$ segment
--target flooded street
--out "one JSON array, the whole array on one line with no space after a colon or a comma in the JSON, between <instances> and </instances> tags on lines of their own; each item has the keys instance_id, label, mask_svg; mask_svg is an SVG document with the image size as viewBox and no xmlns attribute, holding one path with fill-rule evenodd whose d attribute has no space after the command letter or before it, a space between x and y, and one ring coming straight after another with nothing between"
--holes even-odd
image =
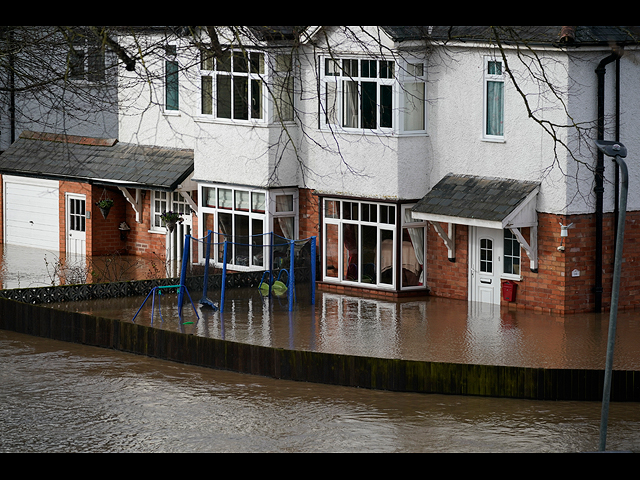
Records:
<instances>
[{"instance_id":1,"label":"flooded street","mask_svg":"<svg viewBox=\"0 0 640 480\"><path fill-rule=\"evenodd\" d=\"M167 294L157 297L152 311L153 298L148 298L135 323L164 329L247 344L317 352L450 363L552 368L604 369L608 336L609 314L590 314L559 317L538 314L530 311L501 309L488 305L436 298L420 300L382 301L317 292L315 306L300 293L293 312L289 312L286 298L262 297L257 289L228 289L223 314L198 304L201 294L191 292L198 316L187 299L183 308L183 325L179 321L176 294ZM619 313L614 368L621 370L640 370L640 316L637 311ZM145 296L129 298L61 303L58 308L131 322L145 301ZM219 295L211 300L219 302Z\"/></svg>"},{"instance_id":2,"label":"flooded street","mask_svg":"<svg viewBox=\"0 0 640 480\"><path fill-rule=\"evenodd\" d=\"M0 331L0 452L377 452L435 452L446 453L485 452L592 452L598 449L601 408L600 402L558 402L399 393L278 380L196 367L113 351ZM202 292L190 292L195 304L195 313L187 298L180 323L175 293L166 293L141 307L146 297L61 303L53 307L130 321L137 315L135 323L207 337L278 348L440 362L554 368L604 369L609 314L557 317L435 298L417 300L383 301L317 292L314 307L301 291L292 313L285 298L262 298L257 288L227 290L223 314L198 304ZM612 403L609 418L607 451L640 452L640 403ZM619 312L614 369L640 370L640 315L636 312ZM221 297L213 291L209 297L217 303Z\"/></svg>"},{"instance_id":3,"label":"flooded street","mask_svg":"<svg viewBox=\"0 0 640 480\"><path fill-rule=\"evenodd\" d=\"M598 450L600 404L591 402L548 402L385 392L274 380L171 363L108 350L63 343L0 330L0 452L363 452L581 452ZM640 451L640 408L638 404L615 403L611 407L607 451Z\"/></svg>"}]
</instances>

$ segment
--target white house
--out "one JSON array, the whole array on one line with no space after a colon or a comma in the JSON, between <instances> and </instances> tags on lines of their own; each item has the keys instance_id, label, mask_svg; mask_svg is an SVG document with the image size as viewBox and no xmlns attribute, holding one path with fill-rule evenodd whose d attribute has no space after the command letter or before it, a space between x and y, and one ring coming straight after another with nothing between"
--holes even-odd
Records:
<instances>
[{"instance_id":1,"label":"white house","mask_svg":"<svg viewBox=\"0 0 640 480\"><path fill-rule=\"evenodd\" d=\"M552 27L309 26L299 27L217 27L215 38L205 27L184 29L172 36L153 34L135 39L138 51L149 52L136 72L120 71L118 139L124 143L193 150L194 168L191 179L197 186L197 235L203 237L207 230L242 238L273 231L287 238L318 237L320 257L319 281L322 288L383 296L432 295L566 313L599 309L608 304L612 270L616 204L614 162L598 155L593 143L598 137L623 142L630 153L630 183L636 183L640 172L631 159L637 150L640 98L634 85L639 73L635 27ZM622 307L633 307L640 295L640 277L636 272L640 190L632 188L628 203ZM238 270L261 270L265 266L251 254L229 256L228 267ZM122 37L121 44L130 49L132 38ZM148 82L133 82L142 72Z\"/></svg>"}]
</instances>

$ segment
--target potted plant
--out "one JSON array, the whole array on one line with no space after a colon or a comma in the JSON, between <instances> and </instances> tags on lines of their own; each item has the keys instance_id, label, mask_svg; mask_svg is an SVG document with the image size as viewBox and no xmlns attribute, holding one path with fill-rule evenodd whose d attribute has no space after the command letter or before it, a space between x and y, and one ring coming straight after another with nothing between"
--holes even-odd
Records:
<instances>
[{"instance_id":1,"label":"potted plant","mask_svg":"<svg viewBox=\"0 0 640 480\"><path fill-rule=\"evenodd\" d=\"M102 214L104 219L106 219L109 213L110 208L113 206L114 202L112 199L108 198L104 199L102 199L97 202L96 203L96 204L99 208Z\"/></svg>"},{"instance_id":2,"label":"potted plant","mask_svg":"<svg viewBox=\"0 0 640 480\"><path fill-rule=\"evenodd\" d=\"M182 222L183 220L180 215L181 214L171 211L165 211L160 215L161 219L165 224L169 232L173 232L174 229L177 222Z\"/></svg>"}]
</instances>

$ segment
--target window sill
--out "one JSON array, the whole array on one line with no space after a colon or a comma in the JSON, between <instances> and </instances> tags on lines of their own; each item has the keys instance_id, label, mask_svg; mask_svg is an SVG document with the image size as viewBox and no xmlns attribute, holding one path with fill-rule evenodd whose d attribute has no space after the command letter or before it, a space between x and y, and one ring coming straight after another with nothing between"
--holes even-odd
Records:
<instances>
[{"instance_id":1,"label":"window sill","mask_svg":"<svg viewBox=\"0 0 640 480\"><path fill-rule=\"evenodd\" d=\"M177 117L181 116L181 112L178 110L165 110L167 109L163 110L163 115L171 117Z\"/></svg>"},{"instance_id":2,"label":"window sill","mask_svg":"<svg viewBox=\"0 0 640 480\"><path fill-rule=\"evenodd\" d=\"M500 278L502 280L507 280L519 282L523 280L523 277L520 275L502 274Z\"/></svg>"},{"instance_id":3,"label":"window sill","mask_svg":"<svg viewBox=\"0 0 640 480\"><path fill-rule=\"evenodd\" d=\"M483 137L482 136L481 141L489 143L506 143L506 141L504 137Z\"/></svg>"},{"instance_id":4,"label":"window sill","mask_svg":"<svg viewBox=\"0 0 640 480\"><path fill-rule=\"evenodd\" d=\"M402 132L388 129L382 130L360 129L351 129L335 126L330 127L326 126L322 126L319 130L322 132L341 135L373 136L382 137L395 137L399 138L414 137L428 137L428 131Z\"/></svg>"},{"instance_id":5,"label":"window sill","mask_svg":"<svg viewBox=\"0 0 640 480\"><path fill-rule=\"evenodd\" d=\"M194 121L198 123L220 124L223 125L244 126L249 127L267 127L272 126L269 124L261 120L255 120L251 121L247 120L243 120L223 119L205 115L194 115Z\"/></svg>"}]
</instances>

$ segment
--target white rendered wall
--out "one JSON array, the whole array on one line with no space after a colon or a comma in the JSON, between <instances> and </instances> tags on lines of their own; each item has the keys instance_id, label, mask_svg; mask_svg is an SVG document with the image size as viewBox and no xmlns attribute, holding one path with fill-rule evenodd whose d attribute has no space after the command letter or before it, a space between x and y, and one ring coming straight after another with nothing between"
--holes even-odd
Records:
<instances>
[{"instance_id":1,"label":"white rendered wall","mask_svg":"<svg viewBox=\"0 0 640 480\"><path fill-rule=\"evenodd\" d=\"M219 182L260 187L297 186L311 188L320 193L395 200L422 198L447 172L541 182L538 211L566 215L594 212L593 169L595 158L592 139L576 141L570 129L557 129L558 140L568 143L577 158L573 159L541 126L529 118L523 99L508 78L505 89L505 136L501 143L482 139L484 57L497 52L469 46L436 51L428 64L428 92L427 135L411 136L334 132L318 129L318 102L317 63L323 44L307 45L300 55L301 80L297 86L296 107L301 119L300 125L243 125L203 118L199 114L200 91L197 65L180 76L180 113L163 112L163 76L158 75L132 89L121 89L120 141L195 150L195 179L205 182ZM535 115L560 126L573 121L594 126L596 118L596 66L610 51L604 49L593 52L571 52L571 61L565 53L552 50L537 52L544 65L544 72L557 89L558 99L541 85L528 79L523 65L509 51L509 64ZM635 113L640 111L640 92L635 86L640 73L640 63L635 52L626 51L622 61L622 113L621 140L630 151L631 194L628 210L640 210L640 189L633 188L640 180L640 169L634 167L634 152L640 152L640 124ZM330 35L334 55L361 53L363 46L340 34ZM612 63L607 70L607 138L612 138L615 67ZM611 160L605 159L605 211L613 211L613 170ZM163 70L164 59L158 57L153 68Z\"/></svg>"}]
</instances>

